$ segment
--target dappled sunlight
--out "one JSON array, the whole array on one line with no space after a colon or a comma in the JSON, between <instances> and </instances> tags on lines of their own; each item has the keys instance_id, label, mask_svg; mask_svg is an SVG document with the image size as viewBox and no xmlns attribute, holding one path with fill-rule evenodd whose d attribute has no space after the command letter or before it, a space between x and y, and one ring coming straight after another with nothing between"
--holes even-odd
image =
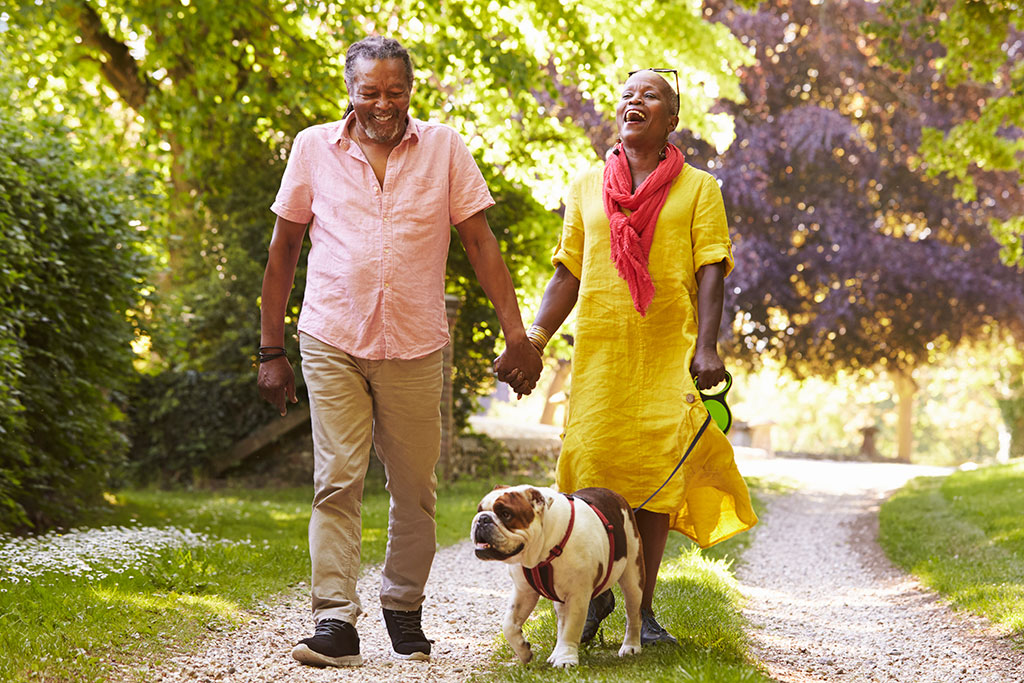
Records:
<instances>
[{"instance_id":1,"label":"dappled sunlight","mask_svg":"<svg viewBox=\"0 0 1024 683\"><path fill-rule=\"evenodd\" d=\"M180 609L183 605L200 609L205 612L227 619L233 619L241 609L237 603L216 595L199 595L184 593L168 593L170 594L128 592L115 586L96 586L92 592L99 600L111 606L130 605L142 611L166 611Z\"/></svg>"},{"instance_id":2,"label":"dappled sunlight","mask_svg":"<svg viewBox=\"0 0 1024 683\"><path fill-rule=\"evenodd\" d=\"M304 520L309 517L309 512L304 510L300 512L287 512L279 510L270 510L265 514L272 520L276 522L291 522Z\"/></svg>"}]
</instances>

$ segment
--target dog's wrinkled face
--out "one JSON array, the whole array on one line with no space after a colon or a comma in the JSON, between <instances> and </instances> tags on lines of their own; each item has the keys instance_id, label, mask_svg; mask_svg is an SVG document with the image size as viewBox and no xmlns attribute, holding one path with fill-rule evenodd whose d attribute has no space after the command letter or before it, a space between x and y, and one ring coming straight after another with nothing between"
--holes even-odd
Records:
<instances>
[{"instance_id":1,"label":"dog's wrinkled face","mask_svg":"<svg viewBox=\"0 0 1024 683\"><path fill-rule=\"evenodd\" d=\"M471 535L475 545L475 554L479 559L515 562L514 558L530 545L531 540L540 536L540 529L544 511L548 503L544 493L534 487L525 485L513 487L497 487L483 498L478 507L478 512L473 521Z\"/></svg>"}]
</instances>

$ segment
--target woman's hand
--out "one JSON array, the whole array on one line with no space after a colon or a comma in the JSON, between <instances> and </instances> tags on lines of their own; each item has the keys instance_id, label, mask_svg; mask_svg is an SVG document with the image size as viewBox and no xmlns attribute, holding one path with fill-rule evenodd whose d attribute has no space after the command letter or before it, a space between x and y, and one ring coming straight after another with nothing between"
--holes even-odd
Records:
<instances>
[{"instance_id":1,"label":"woman's hand","mask_svg":"<svg viewBox=\"0 0 1024 683\"><path fill-rule=\"evenodd\" d=\"M719 356L716 349L703 349L698 347L690 367L691 376L695 378L696 387L700 390L705 391L726 380L726 370L723 362Z\"/></svg>"}]
</instances>

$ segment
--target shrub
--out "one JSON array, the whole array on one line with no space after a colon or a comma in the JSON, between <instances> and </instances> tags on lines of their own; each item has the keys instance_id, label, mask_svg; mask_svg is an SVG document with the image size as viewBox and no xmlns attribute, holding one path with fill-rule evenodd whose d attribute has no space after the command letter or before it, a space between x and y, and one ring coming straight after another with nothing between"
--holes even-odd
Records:
<instances>
[{"instance_id":1,"label":"shrub","mask_svg":"<svg viewBox=\"0 0 1024 683\"><path fill-rule=\"evenodd\" d=\"M23 120L0 90L0 439L0 529L10 530L44 526L71 520L80 507L99 496L110 472L123 458L126 442L117 425L122 416L114 400L131 376L133 327L128 313L139 305L148 263L141 250L137 198L144 187L140 180L118 171L84 168L72 150L69 130L51 120Z\"/></svg>"}]
</instances>

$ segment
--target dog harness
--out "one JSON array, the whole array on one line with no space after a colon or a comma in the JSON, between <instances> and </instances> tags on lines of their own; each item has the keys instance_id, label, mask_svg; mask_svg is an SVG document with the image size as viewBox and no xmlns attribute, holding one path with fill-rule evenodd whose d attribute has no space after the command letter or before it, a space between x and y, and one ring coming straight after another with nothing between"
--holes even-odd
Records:
<instances>
[{"instance_id":1,"label":"dog harness","mask_svg":"<svg viewBox=\"0 0 1024 683\"><path fill-rule=\"evenodd\" d=\"M560 542L554 546L545 560L533 568L523 567L524 576L529 585L539 594L555 602L564 602L557 595L554 588L553 577L552 561L561 555L574 527L575 513L575 497L568 494L563 494L570 502L570 516L566 531ZM606 530L609 541L609 556L608 567L602 582L592 593L592 597L599 595L605 589L611 575L615 556L615 550L614 531L613 527L599 509L582 498L598 516Z\"/></svg>"}]
</instances>

